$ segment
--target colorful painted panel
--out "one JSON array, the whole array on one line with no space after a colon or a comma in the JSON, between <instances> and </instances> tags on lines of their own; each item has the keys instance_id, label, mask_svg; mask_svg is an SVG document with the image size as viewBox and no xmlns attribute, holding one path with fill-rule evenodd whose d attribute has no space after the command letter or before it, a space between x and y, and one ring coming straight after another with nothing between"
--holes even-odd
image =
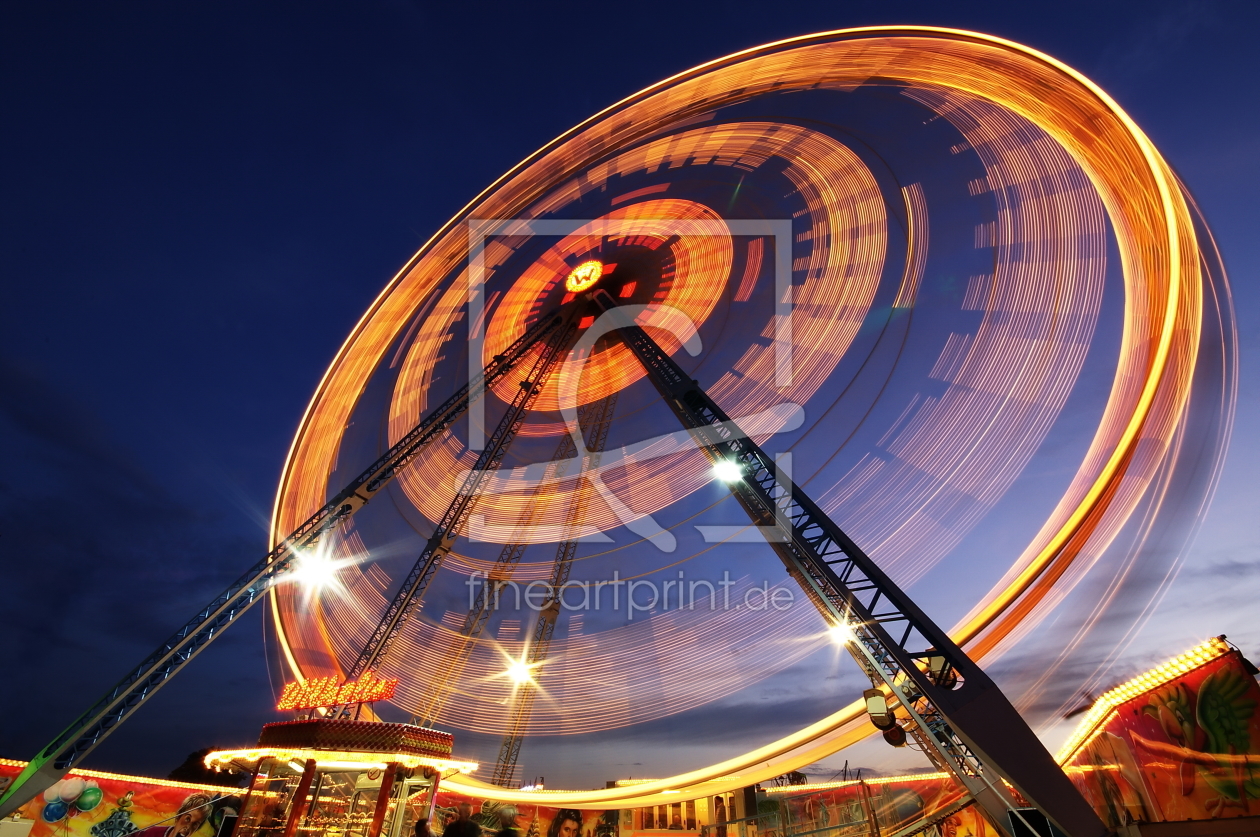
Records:
<instances>
[{"instance_id":1,"label":"colorful painted panel","mask_svg":"<svg viewBox=\"0 0 1260 837\"><path fill-rule=\"evenodd\" d=\"M89 771L71 773L21 809L23 816L36 820L28 837L212 837L225 816L235 814L240 807L240 792L227 788L148 780ZM4 761L0 763L0 790L8 786L24 767L24 763Z\"/></svg>"},{"instance_id":2,"label":"colorful painted panel","mask_svg":"<svg viewBox=\"0 0 1260 837\"><path fill-rule=\"evenodd\" d=\"M810 834L819 837L855 837L874 833L869 824L869 816L874 816L880 834L895 833L915 823L940 819L938 833L952 837L992 837L997 834L974 805L945 815L962 797L961 788L951 779L939 773L926 776L848 783L830 789L794 794L772 795L781 799L780 836Z\"/></svg>"},{"instance_id":3,"label":"colorful painted panel","mask_svg":"<svg viewBox=\"0 0 1260 837\"><path fill-rule=\"evenodd\" d=\"M560 809L537 805L517 805L516 827L522 837L615 837L618 833L619 811L613 811ZM435 837L441 837L447 825L457 818L459 805L466 802L472 806L472 820L481 826L483 835L489 837L500 830L499 810L503 807L502 803L481 800L439 790L433 818L430 826Z\"/></svg>"},{"instance_id":4,"label":"colorful painted panel","mask_svg":"<svg viewBox=\"0 0 1260 837\"><path fill-rule=\"evenodd\" d=\"M1068 774L1107 824L1114 828L1132 822L1177 821L1260 815L1260 689L1254 677L1248 673L1241 655L1233 651L1120 705L1065 765Z\"/></svg>"}]
</instances>

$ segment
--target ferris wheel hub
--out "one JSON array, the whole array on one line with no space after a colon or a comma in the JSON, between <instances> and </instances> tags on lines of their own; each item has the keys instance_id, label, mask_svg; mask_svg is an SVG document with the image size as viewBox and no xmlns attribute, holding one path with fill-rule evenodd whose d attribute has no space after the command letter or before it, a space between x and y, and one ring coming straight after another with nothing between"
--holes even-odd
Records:
<instances>
[{"instance_id":1,"label":"ferris wheel hub","mask_svg":"<svg viewBox=\"0 0 1260 837\"><path fill-rule=\"evenodd\" d=\"M573 269L566 278L565 283L566 290L573 293L579 293L590 289L602 278L605 268L604 264L598 260L589 260L583 262Z\"/></svg>"}]
</instances>

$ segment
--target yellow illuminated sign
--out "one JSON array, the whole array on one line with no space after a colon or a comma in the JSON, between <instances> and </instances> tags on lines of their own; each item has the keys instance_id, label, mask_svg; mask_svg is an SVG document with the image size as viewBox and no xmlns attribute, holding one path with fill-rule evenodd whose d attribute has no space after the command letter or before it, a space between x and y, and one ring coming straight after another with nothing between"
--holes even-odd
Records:
<instances>
[{"instance_id":1,"label":"yellow illuminated sign","mask_svg":"<svg viewBox=\"0 0 1260 837\"><path fill-rule=\"evenodd\" d=\"M589 260L578 265L568 276L565 281L566 290L575 293L579 293L593 287L603 275L603 264L597 260Z\"/></svg>"}]
</instances>

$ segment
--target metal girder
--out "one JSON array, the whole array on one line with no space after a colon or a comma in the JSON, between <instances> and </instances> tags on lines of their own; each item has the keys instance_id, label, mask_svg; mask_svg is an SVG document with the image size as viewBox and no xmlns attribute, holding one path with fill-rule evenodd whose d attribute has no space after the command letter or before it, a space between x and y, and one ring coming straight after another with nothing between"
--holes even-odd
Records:
<instances>
[{"instance_id":1,"label":"metal girder","mask_svg":"<svg viewBox=\"0 0 1260 837\"><path fill-rule=\"evenodd\" d=\"M429 583L454 544L460 530L480 498L480 486L498 467L551 373L568 351L575 328L575 307L568 311L561 326L544 346L487 443L405 579L354 663L346 672L346 679L355 679L377 666L388 653L391 645L409 616L423 601Z\"/></svg>"},{"instance_id":2,"label":"metal girder","mask_svg":"<svg viewBox=\"0 0 1260 837\"><path fill-rule=\"evenodd\" d=\"M464 668L494 609L494 597L513 567L521 561L527 548L528 543L509 543L504 545L495 563L486 576L485 583L479 587L461 628L461 642L449 662L445 676L434 680L428 702L416 718L424 726L430 726L436 721ZM566 433L558 445L545 472L534 492L534 500L538 498L551 480L562 478L567 472L576 451L572 438ZM527 526L533 523L539 508L538 502L529 502L520 524Z\"/></svg>"},{"instance_id":3,"label":"metal girder","mask_svg":"<svg viewBox=\"0 0 1260 837\"><path fill-rule=\"evenodd\" d=\"M278 577L288 571L297 554L316 545L324 534L360 509L435 438L451 426L468 407L471 392L479 392L503 378L537 342L553 332L572 311L564 308L540 319L485 368L483 375L469 382L428 415L349 484L203 608L36 755L0 799L0 817L6 816L64 776L152 695L259 598Z\"/></svg>"},{"instance_id":4,"label":"metal girder","mask_svg":"<svg viewBox=\"0 0 1260 837\"><path fill-rule=\"evenodd\" d=\"M547 658L561 604L560 599L562 589L568 581L578 542L571 537L558 545L549 586L549 595L539 612L525 662L528 670L535 671ZM516 769L523 740L523 730L531 714L537 686L531 681L520 684L508 729L504 735L491 783L507 787L511 782ZM588 452L582 465L582 472L598 468L605 446L617 398L614 393L586 407L590 420L585 445ZM566 529L572 530L579 522L583 509L581 492L577 492L567 513ZM585 410L579 407L579 417Z\"/></svg>"},{"instance_id":5,"label":"metal girder","mask_svg":"<svg viewBox=\"0 0 1260 837\"><path fill-rule=\"evenodd\" d=\"M887 688L909 716L911 731L935 764L951 772L1000 829L1007 828L1007 814L1017 806L1003 779L1071 837L1099 837L1107 829L996 685L778 466L721 409L646 332L622 314L619 334L644 367L663 399L711 460L738 463L743 478L730 483L734 496L827 621L853 634L846 646L874 684ZM598 288L590 296L607 316L620 316L613 298Z\"/></svg>"},{"instance_id":6,"label":"metal girder","mask_svg":"<svg viewBox=\"0 0 1260 837\"><path fill-rule=\"evenodd\" d=\"M449 662L445 676L434 681L433 689L424 708L414 719L424 726L432 726L443 709L494 609L495 597L513 568L521 561L527 548L528 543L509 543L504 545L484 584L479 587L461 628L461 642ZM566 433L557 446L534 492L535 499L544 492L552 481L563 478L575 461L576 448L572 436ZM577 410L579 425L590 426L592 421L598 422L603 414L602 401L581 405ZM520 525L529 526L534 522L539 506L537 502L529 502ZM615 402L615 395L608 397Z\"/></svg>"}]
</instances>

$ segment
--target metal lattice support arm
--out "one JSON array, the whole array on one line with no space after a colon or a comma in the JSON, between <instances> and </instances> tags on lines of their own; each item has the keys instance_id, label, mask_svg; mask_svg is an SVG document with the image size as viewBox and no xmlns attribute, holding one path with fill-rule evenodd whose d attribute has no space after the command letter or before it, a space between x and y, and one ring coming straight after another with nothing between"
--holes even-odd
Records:
<instances>
[{"instance_id":1,"label":"metal lattice support arm","mask_svg":"<svg viewBox=\"0 0 1260 837\"><path fill-rule=\"evenodd\" d=\"M412 612L422 603L429 583L454 544L460 530L478 501L482 484L498 467L551 373L567 353L575 329L577 306L571 306L554 335L543 344L544 349L537 357L531 369L520 381L520 388L419 556L354 663L346 673L347 679L355 679L376 666L385 658L393 641Z\"/></svg>"},{"instance_id":2,"label":"metal lattice support arm","mask_svg":"<svg viewBox=\"0 0 1260 837\"><path fill-rule=\"evenodd\" d=\"M540 610L525 663L528 671L537 672L548 656L561 604L560 599L562 589L568 581L578 542L571 536L558 545L549 586L549 597ZM520 685L507 731L504 735L491 783L501 786L509 786L514 777L523 741L524 729L531 715L537 689L535 682L528 681ZM617 398L614 392L595 403L579 408L579 417L590 418L585 446L588 452L582 465L582 472L598 469L606 443ZM580 524L583 508L579 491L566 515L565 528L571 533Z\"/></svg>"},{"instance_id":3,"label":"metal lattice support arm","mask_svg":"<svg viewBox=\"0 0 1260 837\"><path fill-rule=\"evenodd\" d=\"M1000 780L1005 779L1070 837L1096 837L1107 832L1103 824L993 681L797 486L645 332L617 310L615 300L600 289L591 294L606 316L621 317L620 333L667 404L711 459L738 464L743 478L730 483L734 496L829 623L853 634L848 649L872 681L888 689L911 717L919 740L935 763L950 770L1000 828L1007 828L1007 815L1016 805Z\"/></svg>"},{"instance_id":4,"label":"metal lattice support arm","mask_svg":"<svg viewBox=\"0 0 1260 837\"><path fill-rule=\"evenodd\" d=\"M483 375L467 384L434 410L347 486L201 610L35 756L0 800L0 817L8 815L61 778L240 615L255 603L280 574L287 572L296 556L317 544L324 534L361 508L434 439L452 425L468 408L470 391L480 391L504 377L538 341L544 339L562 324L562 310L542 318L486 367Z\"/></svg>"},{"instance_id":5,"label":"metal lattice support arm","mask_svg":"<svg viewBox=\"0 0 1260 837\"><path fill-rule=\"evenodd\" d=\"M528 543L507 543L502 549L494 565L486 575L485 582L479 587L461 628L461 642L449 661L445 677L434 680L430 694L423 710L414 716L424 726L430 726L437 720L464 668L494 609L495 596L511 573L511 569L521 561L527 548ZM549 482L563 478L574 464L581 464L574 456L576 449L572 436L566 433L558 445L534 492L535 500L547 491ZM583 426L605 426L602 418L611 407L606 403L610 398L615 404L615 395L603 400L578 407L578 422ZM532 524L541 508L539 503L530 501L519 524L526 527ZM595 442L588 442L589 451Z\"/></svg>"}]
</instances>

